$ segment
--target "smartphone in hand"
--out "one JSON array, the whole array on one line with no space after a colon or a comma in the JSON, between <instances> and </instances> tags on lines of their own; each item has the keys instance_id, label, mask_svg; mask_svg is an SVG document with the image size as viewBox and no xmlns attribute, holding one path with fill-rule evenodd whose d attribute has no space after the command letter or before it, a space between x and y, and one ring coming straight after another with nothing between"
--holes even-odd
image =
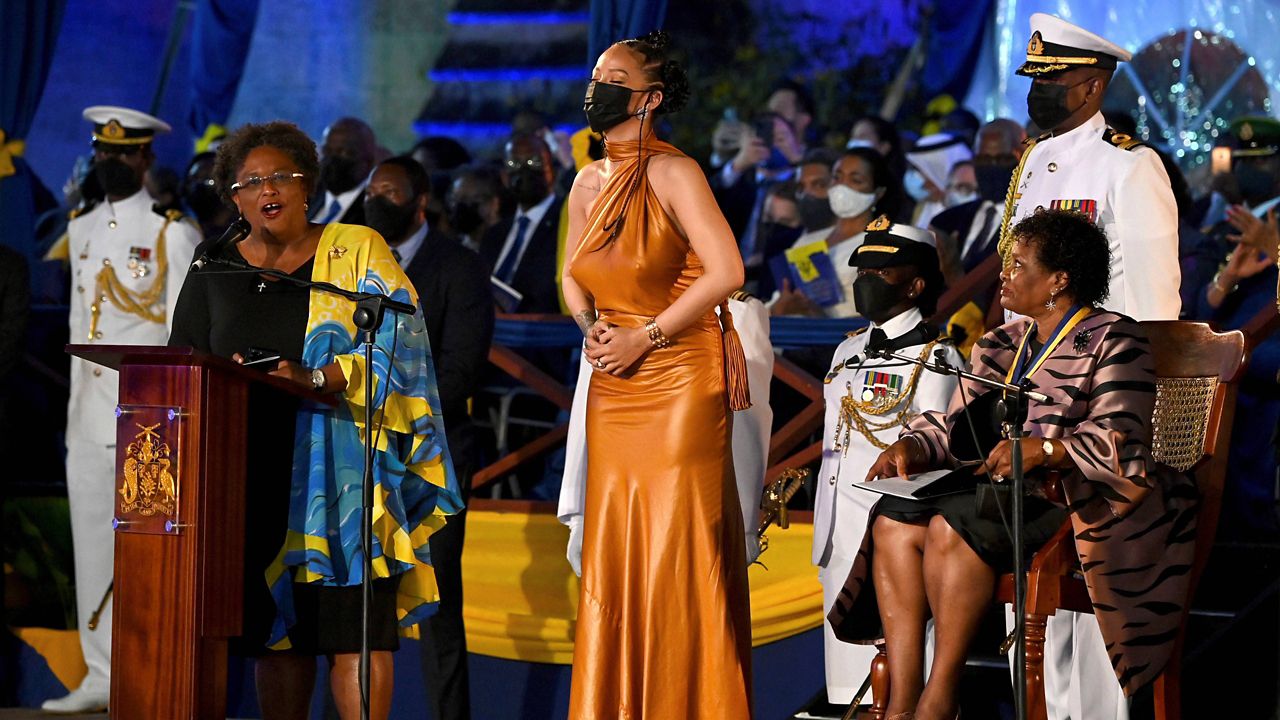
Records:
<instances>
[{"instance_id":1,"label":"smartphone in hand","mask_svg":"<svg viewBox=\"0 0 1280 720\"><path fill-rule=\"evenodd\" d=\"M244 355L243 367L264 367L268 369L274 369L278 361L282 359L281 355L277 351L254 347L249 347Z\"/></svg>"}]
</instances>

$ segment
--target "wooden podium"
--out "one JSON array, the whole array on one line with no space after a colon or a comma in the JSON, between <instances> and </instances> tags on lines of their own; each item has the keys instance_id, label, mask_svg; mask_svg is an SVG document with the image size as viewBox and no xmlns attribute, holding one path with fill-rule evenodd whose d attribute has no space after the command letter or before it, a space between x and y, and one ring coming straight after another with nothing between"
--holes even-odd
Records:
<instances>
[{"instance_id":1,"label":"wooden podium","mask_svg":"<svg viewBox=\"0 0 1280 720\"><path fill-rule=\"evenodd\" d=\"M218 357L187 348L136 346L68 345L68 353L120 372L117 441L113 622L110 716L114 720L135 720L139 718L226 719L227 640L241 633L246 489L246 420L251 386L267 387L266 392L332 405L333 399Z\"/></svg>"}]
</instances>

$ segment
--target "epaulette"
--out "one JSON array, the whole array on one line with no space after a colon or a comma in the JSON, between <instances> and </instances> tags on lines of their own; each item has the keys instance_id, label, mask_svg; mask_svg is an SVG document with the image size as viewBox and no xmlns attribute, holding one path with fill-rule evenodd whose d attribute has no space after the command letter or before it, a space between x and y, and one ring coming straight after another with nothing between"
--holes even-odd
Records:
<instances>
[{"instance_id":1,"label":"epaulette","mask_svg":"<svg viewBox=\"0 0 1280 720\"><path fill-rule=\"evenodd\" d=\"M743 302L747 302L758 299L755 296L743 290L734 290L729 296L729 298Z\"/></svg>"},{"instance_id":2,"label":"epaulette","mask_svg":"<svg viewBox=\"0 0 1280 720\"><path fill-rule=\"evenodd\" d=\"M857 336L865 332L869 329L869 325L850 332L846 333L846 338L852 338Z\"/></svg>"},{"instance_id":3,"label":"epaulette","mask_svg":"<svg viewBox=\"0 0 1280 720\"><path fill-rule=\"evenodd\" d=\"M70 210L68 214L68 219L71 220L75 219L90 212L97 207L99 201L93 200L85 202L82 206Z\"/></svg>"},{"instance_id":4,"label":"epaulette","mask_svg":"<svg viewBox=\"0 0 1280 720\"><path fill-rule=\"evenodd\" d=\"M172 222L180 222L188 217L178 209L165 209L153 204L152 211Z\"/></svg>"},{"instance_id":5,"label":"epaulette","mask_svg":"<svg viewBox=\"0 0 1280 720\"><path fill-rule=\"evenodd\" d=\"M1123 150L1131 151L1140 147L1147 147L1148 145L1143 141L1109 127L1104 132L1103 139L1107 142Z\"/></svg>"}]
</instances>

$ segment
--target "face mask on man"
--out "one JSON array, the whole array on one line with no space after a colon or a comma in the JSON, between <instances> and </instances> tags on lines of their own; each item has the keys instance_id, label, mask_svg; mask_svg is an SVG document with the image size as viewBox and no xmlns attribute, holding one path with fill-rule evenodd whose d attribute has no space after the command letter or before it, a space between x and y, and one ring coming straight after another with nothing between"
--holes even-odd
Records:
<instances>
[{"instance_id":1,"label":"face mask on man","mask_svg":"<svg viewBox=\"0 0 1280 720\"><path fill-rule=\"evenodd\" d=\"M457 232L469 236L481 227L484 221L480 213L478 204L471 202L456 202L450 210L449 217L451 227Z\"/></svg>"},{"instance_id":2,"label":"face mask on man","mask_svg":"<svg viewBox=\"0 0 1280 720\"><path fill-rule=\"evenodd\" d=\"M328 156L320 164L321 179L324 189L335 195L340 195L353 189L360 183L361 179L358 175L355 161L349 158L338 156Z\"/></svg>"},{"instance_id":3,"label":"face mask on man","mask_svg":"<svg viewBox=\"0 0 1280 720\"><path fill-rule=\"evenodd\" d=\"M1006 197L1010 181L1017 164L1016 160L1007 161L975 163L974 169L978 190L978 195L983 199L995 203L1003 203Z\"/></svg>"},{"instance_id":4,"label":"face mask on man","mask_svg":"<svg viewBox=\"0 0 1280 720\"><path fill-rule=\"evenodd\" d=\"M922 173L913 167L907 170L903 179L903 183L904 189L908 195L918 202L924 202L928 200L930 195L927 181Z\"/></svg>"},{"instance_id":5,"label":"face mask on man","mask_svg":"<svg viewBox=\"0 0 1280 720\"><path fill-rule=\"evenodd\" d=\"M142 188L142 180L138 173L121 159L114 157L104 157L94 162L94 174L98 182L108 196L120 198L132 196Z\"/></svg>"},{"instance_id":6,"label":"face mask on man","mask_svg":"<svg viewBox=\"0 0 1280 720\"><path fill-rule=\"evenodd\" d=\"M592 80L588 85L584 101L584 111L590 128L593 132L602 133L624 122L634 115L628 108L633 93L649 92L645 90L636 90L620 85L600 82Z\"/></svg>"},{"instance_id":7,"label":"face mask on man","mask_svg":"<svg viewBox=\"0 0 1280 720\"><path fill-rule=\"evenodd\" d=\"M879 275L869 273L858 275L852 285L855 307L860 315L874 322L880 323L890 319L887 315L890 310L902 302L905 295L908 283L891 284Z\"/></svg>"},{"instance_id":8,"label":"face mask on man","mask_svg":"<svg viewBox=\"0 0 1280 720\"><path fill-rule=\"evenodd\" d=\"M863 193L842 184L834 184L828 191L828 201L832 212L839 218L851 218L859 216L869 210L877 200L877 193Z\"/></svg>"},{"instance_id":9,"label":"face mask on man","mask_svg":"<svg viewBox=\"0 0 1280 720\"><path fill-rule=\"evenodd\" d=\"M400 206L384 196L366 197L364 203L365 221L368 226L379 233L388 243L397 243L404 239L413 223L417 204L412 201Z\"/></svg>"},{"instance_id":10,"label":"face mask on man","mask_svg":"<svg viewBox=\"0 0 1280 720\"><path fill-rule=\"evenodd\" d=\"M222 206L222 201L213 186L205 182L195 181L188 185L183 199L192 212L201 223L206 223L212 220Z\"/></svg>"},{"instance_id":11,"label":"face mask on man","mask_svg":"<svg viewBox=\"0 0 1280 720\"><path fill-rule=\"evenodd\" d=\"M950 189L947 191L945 203L947 207L954 207L978 200L979 196L976 190L958 190Z\"/></svg>"},{"instance_id":12,"label":"face mask on man","mask_svg":"<svg viewBox=\"0 0 1280 720\"><path fill-rule=\"evenodd\" d=\"M1256 164L1248 162L1237 162L1232 170L1238 189L1244 201L1251 206L1267 201L1276 195L1276 180L1272 174Z\"/></svg>"},{"instance_id":13,"label":"face mask on man","mask_svg":"<svg viewBox=\"0 0 1280 720\"><path fill-rule=\"evenodd\" d=\"M509 171L509 180L510 188L517 202L522 206L530 206L535 205L545 199L549 193L549 188L544 173L540 170L529 168L523 168Z\"/></svg>"},{"instance_id":14,"label":"face mask on man","mask_svg":"<svg viewBox=\"0 0 1280 720\"><path fill-rule=\"evenodd\" d=\"M1041 82L1032 82L1027 98L1028 114L1037 127L1047 131L1057 128L1084 105L1084 101L1074 109L1067 107L1067 96L1069 90L1089 80L1085 80L1070 86Z\"/></svg>"},{"instance_id":15,"label":"face mask on man","mask_svg":"<svg viewBox=\"0 0 1280 720\"><path fill-rule=\"evenodd\" d=\"M829 227L833 225L835 217L829 199L817 197L805 194L797 197L797 207L802 226L807 231L813 231Z\"/></svg>"}]
</instances>

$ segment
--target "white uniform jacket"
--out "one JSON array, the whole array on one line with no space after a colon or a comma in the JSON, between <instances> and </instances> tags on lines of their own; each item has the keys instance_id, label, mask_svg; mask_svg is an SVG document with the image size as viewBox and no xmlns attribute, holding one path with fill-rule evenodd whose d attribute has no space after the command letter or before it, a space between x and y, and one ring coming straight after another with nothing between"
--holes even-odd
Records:
<instances>
[{"instance_id":1,"label":"white uniform jacket","mask_svg":"<svg viewBox=\"0 0 1280 720\"><path fill-rule=\"evenodd\" d=\"M904 398L886 414L867 418L880 425L892 419L906 407L905 397L917 367L892 359L867 359L863 352L873 326L848 338L836 349L831 370L824 379L825 414L822 463L815 484L813 564L826 568L835 557L850 563L859 549L869 510L879 496L852 486L864 479L869 468L882 451L861 434L856 426L850 430L848 450L836 450L836 431L841 410L841 399L851 392L856 399L886 391ZM931 410L945 410L957 384L954 376L945 376L921 369L909 409L910 417ZM912 309L889 320L879 327L890 340L913 330L923 319L919 310ZM928 355L941 348L952 367L963 367L963 359L951 344L937 343ZM898 440L900 424L872 433L881 443L888 445ZM896 350L899 354L919 357L926 346L920 344ZM837 536L849 539L848 543L834 543ZM836 532L837 523L848 532Z\"/></svg>"},{"instance_id":2,"label":"white uniform jacket","mask_svg":"<svg viewBox=\"0 0 1280 720\"><path fill-rule=\"evenodd\" d=\"M69 327L71 343L161 345L167 342L173 309L202 233L190 220L171 218L152 209L153 201L144 189L128 198L115 203L105 202L68 222L71 283ZM71 360L71 379L67 434L82 441L115 445L115 424L113 412L118 400L118 373L73 356ZM158 323L134 313L125 312L103 296L106 283L105 273L113 273L119 287L135 293L145 292L157 282L163 283L163 290L152 309L164 319ZM92 306L97 302L100 314L94 327ZM161 278L161 265L168 265Z\"/></svg>"},{"instance_id":3,"label":"white uniform jacket","mask_svg":"<svg viewBox=\"0 0 1280 720\"><path fill-rule=\"evenodd\" d=\"M1103 307L1142 320L1177 320L1180 309L1177 208L1164 167L1155 151L1107 128L1101 112L1082 125L1061 135L1040 139L1028 149L1010 191L1015 194L1008 230L1038 209L1072 209L1081 211L1101 226L1109 238L1112 255L1110 295ZM1002 238L1002 252L1008 239Z\"/></svg>"}]
</instances>

